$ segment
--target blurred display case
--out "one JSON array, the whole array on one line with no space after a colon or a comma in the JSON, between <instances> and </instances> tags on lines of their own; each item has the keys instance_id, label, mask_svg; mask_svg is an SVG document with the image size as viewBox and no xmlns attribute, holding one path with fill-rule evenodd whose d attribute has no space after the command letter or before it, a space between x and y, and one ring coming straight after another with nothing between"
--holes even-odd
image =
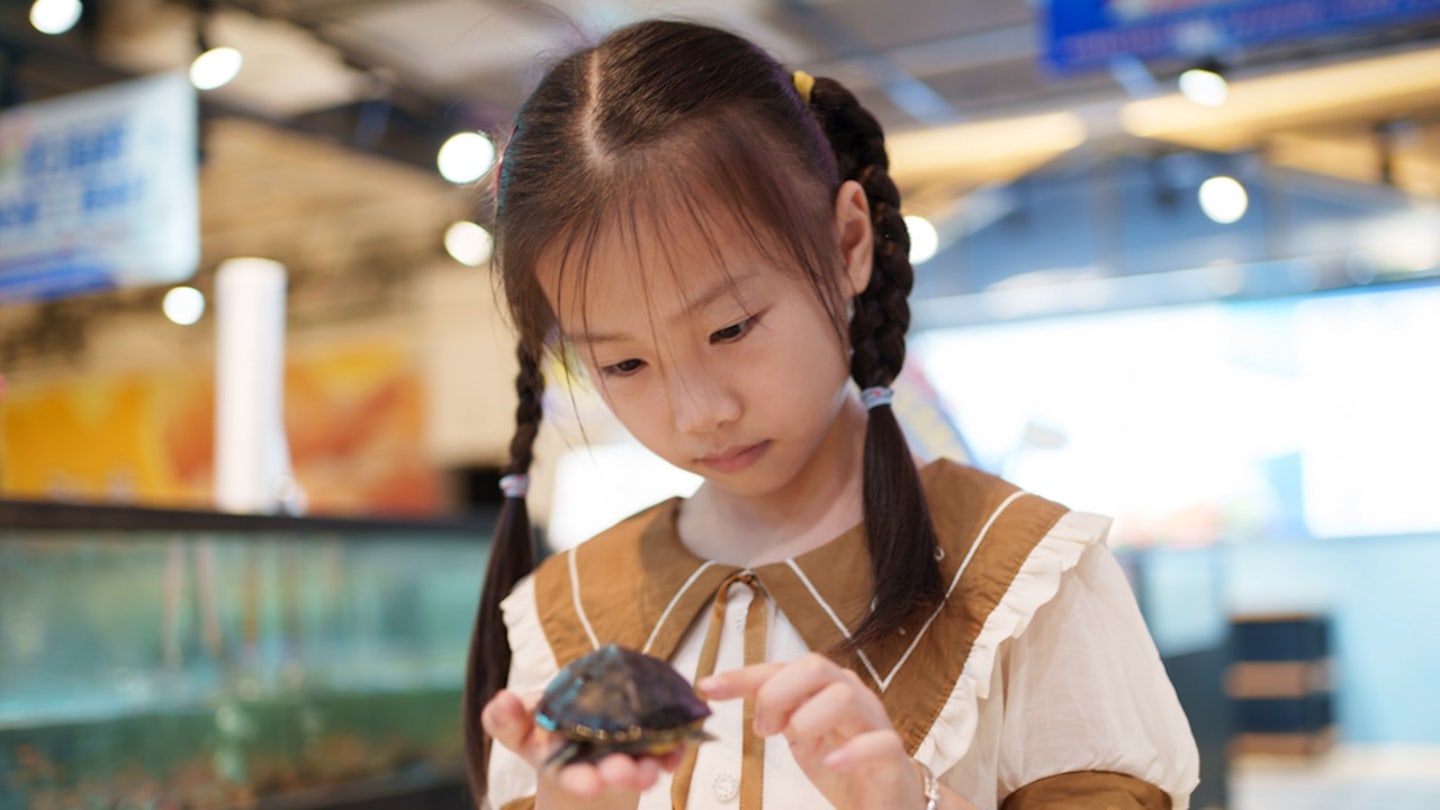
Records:
<instances>
[{"instance_id":1,"label":"blurred display case","mask_svg":"<svg viewBox=\"0 0 1440 810\"><path fill-rule=\"evenodd\" d=\"M0 502L0 808L180 808L465 807L459 709L467 644L489 543L488 520L447 524L268 517Z\"/></svg>"},{"instance_id":2,"label":"blurred display case","mask_svg":"<svg viewBox=\"0 0 1440 810\"><path fill-rule=\"evenodd\" d=\"M1233 756L1254 754L1298 757L1322 754L1334 746L1338 736L1333 691L1335 661L1333 657L1331 619L1323 614L1291 613L1287 614L1247 614L1231 617L1234 653L1226 672L1225 689L1235 708L1236 732L1229 745Z\"/></svg>"},{"instance_id":3,"label":"blurred display case","mask_svg":"<svg viewBox=\"0 0 1440 810\"><path fill-rule=\"evenodd\" d=\"M1234 732L1233 707L1221 684L1234 647L1225 599L1225 565L1222 546L1205 546L1194 548L1131 548L1118 550L1117 556L1131 583L1143 616L1188 721L1200 756L1200 782L1191 797L1191 806L1197 810L1219 810L1230 806L1228 744Z\"/></svg>"}]
</instances>

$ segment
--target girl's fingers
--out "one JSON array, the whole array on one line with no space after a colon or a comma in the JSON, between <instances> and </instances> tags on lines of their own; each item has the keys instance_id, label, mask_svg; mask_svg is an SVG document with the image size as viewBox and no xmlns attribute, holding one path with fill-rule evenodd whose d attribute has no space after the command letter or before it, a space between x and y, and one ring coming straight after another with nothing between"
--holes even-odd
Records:
<instances>
[{"instance_id":1,"label":"girl's fingers","mask_svg":"<svg viewBox=\"0 0 1440 810\"><path fill-rule=\"evenodd\" d=\"M827 767L839 770L845 770L870 764L890 760L897 762L908 761L909 757L898 734L889 729L871 731L856 735L825 756L823 764Z\"/></svg>"},{"instance_id":2,"label":"girl's fingers","mask_svg":"<svg viewBox=\"0 0 1440 810\"><path fill-rule=\"evenodd\" d=\"M604 789L603 779L596 766L588 763L584 764L568 765L560 769L556 777L560 785L565 791L581 798L591 799L597 798Z\"/></svg>"},{"instance_id":3,"label":"girl's fingers","mask_svg":"<svg viewBox=\"0 0 1440 810\"><path fill-rule=\"evenodd\" d=\"M755 693L755 732L763 737L777 733L788 725L792 714L819 692L833 683L845 683L857 690L865 689L854 674L841 668L819 654L811 653L785 667L767 680Z\"/></svg>"},{"instance_id":4,"label":"girl's fingers","mask_svg":"<svg viewBox=\"0 0 1440 810\"><path fill-rule=\"evenodd\" d=\"M533 728L533 722L530 712L518 696L507 690L500 690L486 705L482 710L482 724L486 732L496 741L513 751L519 752Z\"/></svg>"},{"instance_id":5,"label":"girl's fingers","mask_svg":"<svg viewBox=\"0 0 1440 810\"><path fill-rule=\"evenodd\" d=\"M653 758L647 757L636 759L626 754L612 754L601 759L597 762L568 765L560 769L557 777L561 787L570 793L582 798L595 799L608 789L640 791L653 786L658 780L661 769L660 763Z\"/></svg>"},{"instance_id":6,"label":"girl's fingers","mask_svg":"<svg viewBox=\"0 0 1440 810\"><path fill-rule=\"evenodd\" d=\"M768 680L788 665L777 661L749 666L741 669L715 674L701 679L697 685L706 699L719 700L753 697Z\"/></svg>"},{"instance_id":7,"label":"girl's fingers","mask_svg":"<svg viewBox=\"0 0 1440 810\"><path fill-rule=\"evenodd\" d=\"M816 739L832 733L848 736L863 733L875 727L872 718L866 717L865 706L853 687L848 683L836 681L825 686L792 712L784 729L786 737L802 739ZM888 719L884 725L889 729Z\"/></svg>"},{"instance_id":8,"label":"girl's fingers","mask_svg":"<svg viewBox=\"0 0 1440 810\"><path fill-rule=\"evenodd\" d=\"M607 787L618 788L639 788L647 775L652 782L658 771L653 760L637 759L625 754L611 754L598 761L596 767L602 780Z\"/></svg>"},{"instance_id":9,"label":"girl's fingers","mask_svg":"<svg viewBox=\"0 0 1440 810\"><path fill-rule=\"evenodd\" d=\"M652 757L647 756L633 761L633 787L638 790L644 790L654 785L659 778L661 771L660 763Z\"/></svg>"}]
</instances>

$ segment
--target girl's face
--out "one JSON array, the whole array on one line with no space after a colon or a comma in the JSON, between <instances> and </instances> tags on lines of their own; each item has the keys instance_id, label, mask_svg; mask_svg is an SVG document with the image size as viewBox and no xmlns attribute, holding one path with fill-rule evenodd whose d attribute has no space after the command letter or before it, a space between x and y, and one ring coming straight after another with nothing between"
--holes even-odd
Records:
<instances>
[{"instance_id":1,"label":"girl's face","mask_svg":"<svg viewBox=\"0 0 1440 810\"><path fill-rule=\"evenodd\" d=\"M557 261L542 263L539 279L557 316L563 337L572 344L612 411L640 442L667 461L737 495L754 496L776 493L803 474L836 428L836 416L846 400L848 353L814 286L798 268L781 266L755 248L753 237L739 222L729 221L708 229L642 228L640 239L603 238L589 257L585 273L562 272ZM839 289L850 298L864 288L870 272L870 228L864 195L857 184L847 183L836 202L837 273L843 273Z\"/></svg>"}]
</instances>

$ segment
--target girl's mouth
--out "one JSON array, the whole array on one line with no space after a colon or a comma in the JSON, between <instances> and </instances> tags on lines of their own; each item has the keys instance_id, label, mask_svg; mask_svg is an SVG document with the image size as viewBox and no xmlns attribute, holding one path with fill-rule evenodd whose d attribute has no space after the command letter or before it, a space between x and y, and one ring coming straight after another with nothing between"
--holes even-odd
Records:
<instances>
[{"instance_id":1,"label":"girl's mouth","mask_svg":"<svg viewBox=\"0 0 1440 810\"><path fill-rule=\"evenodd\" d=\"M749 467L759 459L769 447L770 442L768 440L750 445L731 448L704 456L699 460L702 464L719 473L733 473L741 471Z\"/></svg>"}]
</instances>

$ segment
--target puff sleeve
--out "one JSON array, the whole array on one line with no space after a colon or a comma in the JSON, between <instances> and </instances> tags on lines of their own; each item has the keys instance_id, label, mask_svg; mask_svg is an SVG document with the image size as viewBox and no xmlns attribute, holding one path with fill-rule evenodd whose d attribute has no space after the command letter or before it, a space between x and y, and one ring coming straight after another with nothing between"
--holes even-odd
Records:
<instances>
[{"instance_id":1,"label":"puff sleeve","mask_svg":"<svg viewBox=\"0 0 1440 810\"><path fill-rule=\"evenodd\" d=\"M1126 577L1103 541L1090 545L1061 580L1053 598L1038 608L1027 630L1002 649L999 675L1004 684L1003 719L997 747L997 795L1004 809L1109 807L1184 810L1198 781L1198 752L1188 723L1140 613Z\"/></svg>"}]
</instances>

